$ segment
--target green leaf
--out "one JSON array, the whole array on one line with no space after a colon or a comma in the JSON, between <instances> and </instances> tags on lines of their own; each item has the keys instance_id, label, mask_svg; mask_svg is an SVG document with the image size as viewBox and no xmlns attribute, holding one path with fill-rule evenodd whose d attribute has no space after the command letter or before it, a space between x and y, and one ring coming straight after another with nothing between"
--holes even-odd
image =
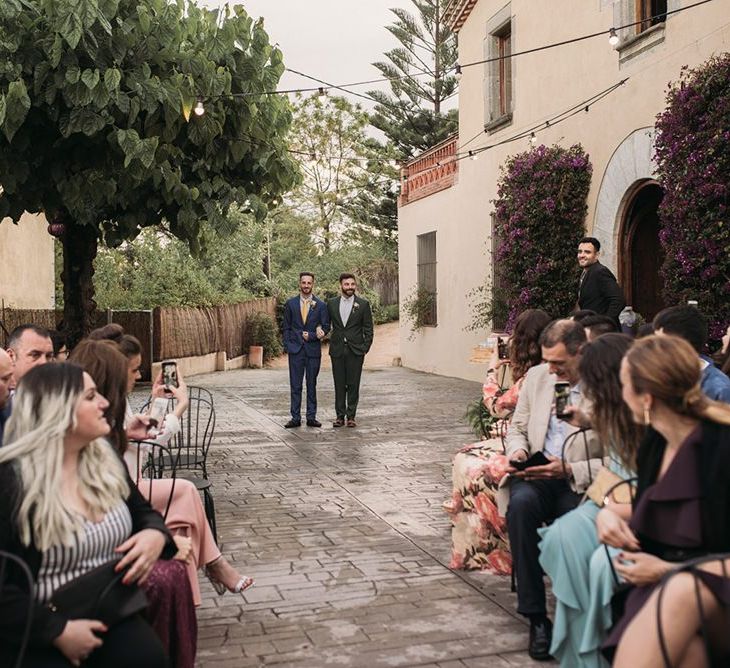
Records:
<instances>
[{"instance_id":1,"label":"green leaf","mask_svg":"<svg viewBox=\"0 0 730 668\"><path fill-rule=\"evenodd\" d=\"M108 92L111 93L119 88L121 81L122 76L120 70L115 68L110 68L105 71L104 76L104 83Z\"/></svg>"},{"instance_id":2,"label":"green leaf","mask_svg":"<svg viewBox=\"0 0 730 668\"><path fill-rule=\"evenodd\" d=\"M65 79L68 83L72 84L76 84L79 80L81 75L81 71L79 67L75 66L71 66L66 70Z\"/></svg>"},{"instance_id":3,"label":"green leaf","mask_svg":"<svg viewBox=\"0 0 730 668\"><path fill-rule=\"evenodd\" d=\"M99 71L97 70L86 69L81 76L81 80L86 86L89 90L93 90L98 83L99 83L100 77Z\"/></svg>"},{"instance_id":4,"label":"green leaf","mask_svg":"<svg viewBox=\"0 0 730 668\"><path fill-rule=\"evenodd\" d=\"M20 79L9 84L8 88L8 92L5 98L6 107L3 127L3 131L8 141L11 142L18 129L21 127L31 106L31 102L24 81Z\"/></svg>"}]
</instances>

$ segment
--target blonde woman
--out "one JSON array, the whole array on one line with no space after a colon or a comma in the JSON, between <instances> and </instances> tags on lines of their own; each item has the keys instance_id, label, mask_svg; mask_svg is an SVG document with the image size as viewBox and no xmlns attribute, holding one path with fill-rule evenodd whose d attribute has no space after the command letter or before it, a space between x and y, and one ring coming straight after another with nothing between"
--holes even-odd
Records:
<instances>
[{"instance_id":1,"label":"blonde woman","mask_svg":"<svg viewBox=\"0 0 730 668\"><path fill-rule=\"evenodd\" d=\"M159 513L153 511L131 482L124 466L105 438L111 429L104 416L109 402L99 394L91 377L76 365L64 363L36 367L23 376L14 399L13 413L7 424L5 445L0 452L0 548L21 557L28 565L36 583L32 600L18 572L10 570L0 597L0 665L11 665L28 606L33 608L31 639L24 666L51 668L63 666L167 666L167 656L150 626L138 615L131 616L110 627L95 619L71 619L48 605L55 591L91 570L121 556L116 571L127 569L122 582L133 587L144 582L160 555L169 558L176 549Z\"/></svg>"}]
</instances>

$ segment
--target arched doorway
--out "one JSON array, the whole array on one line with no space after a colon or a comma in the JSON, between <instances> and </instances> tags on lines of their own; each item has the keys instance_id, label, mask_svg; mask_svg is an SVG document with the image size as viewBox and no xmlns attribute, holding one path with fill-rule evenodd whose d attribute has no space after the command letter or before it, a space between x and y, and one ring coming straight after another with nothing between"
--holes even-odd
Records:
<instances>
[{"instance_id":1,"label":"arched doorway","mask_svg":"<svg viewBox=\"0 0 730 668\"><path fill-rule=\"evenodd\" d=\"M664 253L659 241L659 227L658 208L663 196L663 189L654 180L645 180L634 185L627 193L621 222L620 235L619 281L624 290L627 302L649 322L665 306L661 295L662 283L659 271L664 259Z\"/></svg>"}]
</instances>

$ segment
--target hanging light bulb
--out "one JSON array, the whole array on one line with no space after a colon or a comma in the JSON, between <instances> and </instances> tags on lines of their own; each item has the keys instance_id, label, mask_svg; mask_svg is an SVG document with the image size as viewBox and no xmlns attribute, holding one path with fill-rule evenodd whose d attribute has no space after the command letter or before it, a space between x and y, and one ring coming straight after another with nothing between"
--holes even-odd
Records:
<instances>
[{"instance_id":1,"label":"hanging light bulb","mask_svg":"<svg viewBox=\"0 0 730 668\"><path fill-rule=\"evenodd\" d=\"M609 32L609 37L608 41L611 46L615 46L617 45L619 41L619 37L616 32L615 28L612 27Z\"/></svg>"},{"instance_id":2,"label":"hanging light bulb","mask_svg":"<svg viewBox=\"0 0 730 668\"><path fill-rule=\"evenodd\" d=\"M205 109L202 97L198 97L197 100L196 104L194 108L194 112L197 116L201 116L205 113Z\"/></svg>"},{"instance_id":3,"label":"hanging light bulb","mask_svg":"<svg viewBox=\"0 0 730 668\"><path fill-rule=\"evenodd\" d=\"M473 151L474 150L469 150L468 153L469 158L474 161L476 161L478 158L478 154Z\"/></svg>"},{"instance_id":4,"label":"hanging light bulb","mask_svg":"<svg viewBox=\"0 0 730 668\"><path fill-rule=\"evenodd\" d=\"M455 66L455 75L458 81L459 80L460 80L462 76L462 70L461 65L457 63Z\"/></svg>"},{"instance_id":5,"label":"hanging light bulb","mask_svg":"<svg viewBox=\"0 0 730 668\"><path fill-rule=\"evenodd\" d=\"M327 92L327 90L323 87L319 87L318 90L318 95L321 96L326 96Z\"/></svg>"},{"instance_id":6,"label":"hanging light bulb","mask_svg":"<svg viewBox=\"0 0 730 668\"><path fill-rule=\"evenodd\" d=\"M537 139L534 131L530 133L529 142L531 146L535 146Z\"/></svg>"}]
</instances>

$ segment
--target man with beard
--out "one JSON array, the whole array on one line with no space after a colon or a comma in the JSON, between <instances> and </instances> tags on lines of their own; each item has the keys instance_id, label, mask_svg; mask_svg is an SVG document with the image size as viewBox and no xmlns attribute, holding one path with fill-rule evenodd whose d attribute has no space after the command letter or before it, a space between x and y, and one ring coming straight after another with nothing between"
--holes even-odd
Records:
<instances>
[{"instance_id":1,"label":"man with beard","mask_svg":"<svg viewBox=\"0 0 730 668\"><path fill-rule=\"evenodd\" d=\"M617 325L619 315L625 306L623 293L612 272L599 262L601 244L595 237L585 237L579 242L577 256L579 265L582 270L579 282L577 308L593 310L598 315L609 316Z\"/></svg>"},{"instance_id":2,"label":"man with beard","mask_svg":"<svg viewBox=\"0 0 730 668\"><path fill-rule=\"evenodd\" d=\"M306 423L308 427L321 427L321 423L316 419L317 406L316 386L321 360L321 341L330 327L330 322L327 305L312 295L314 276L311 272L301 272L299 278L299 295L288 300L285 305L283 320L283 335L284 345L288 356L291 400L290 404L291 418L284 426L288 428L301 427L301 404L303 380L306 374L307 392Z\"/></svg>"},{"instance_id":3,"label":"man with beard","mask_svg":"<svg viewBox=\"0 0 730 668\"><path fill-rule=\"evenodd\" d=\"M328 303L329 314L332 325L329 354L331 358L335 392L335 401L336 419L333 423L333 427L357 427L355 419L359 397L359 388L364 358L372 345L373 337L373 322L371 308L368 301L355 295L356 287L355 275L344 273L339 276L341 295L332 299Z\"/></svg>"}]
</instances>

